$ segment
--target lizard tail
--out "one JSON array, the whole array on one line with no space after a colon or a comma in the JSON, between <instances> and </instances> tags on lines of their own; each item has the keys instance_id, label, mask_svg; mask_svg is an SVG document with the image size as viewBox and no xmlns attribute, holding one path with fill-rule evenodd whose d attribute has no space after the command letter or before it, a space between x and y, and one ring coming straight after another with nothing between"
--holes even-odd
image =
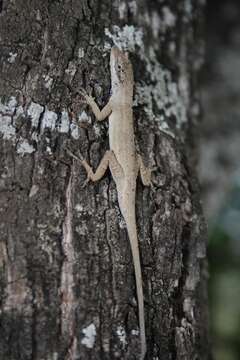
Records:
<instances>
[{"instance_id":1,"label":"lizard tail","mask_svg":"<svg viewBox=\"0 0 240 360\"><path fill-rule=\"evenodd\" d=\"M142 274L141 270L140 257L138 241L137 232L136 222L135 209L130 212L128 207L128 210L125 219L127 225L127 229L130 242L133 260L135 273L136 285L138 305L139 319L140 336L141 342L141 355L140 360L144 360L147 348L146 344L145 323L144 310L143 285L142 287Z\"/></svg>"}]
</instances>

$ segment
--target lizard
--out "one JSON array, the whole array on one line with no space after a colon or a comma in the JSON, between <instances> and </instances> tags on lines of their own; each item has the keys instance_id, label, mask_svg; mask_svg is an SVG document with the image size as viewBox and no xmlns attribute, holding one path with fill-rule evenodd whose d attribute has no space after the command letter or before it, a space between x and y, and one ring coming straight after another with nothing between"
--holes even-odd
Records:
<instances>
[{"instance_id":1,"label":"lizard","mask_svg":"<svg viewBox=\"0 0 240 360\"><path fill-rule=\"evenodd\" d=\"M98 181L103 177L108 167L109 167L117 189L119 207L126 224L130 243L134 267L137 294L141 348L140 360L144 359L147 350L145 328L144 305L142 278L136 220L135 202L136 186L136 181L139 171L143 183L146 187L151 184L151 170L145 166L142 157L136 151L134 137L133 110L133 88L134 84L133 73L133 69L127 53L121 50L116 46L111 47L110 61L111 83L111 90L112 94L107 104L100 110L93 97L87 94L85 90L81 88L81 94L93 112L97 120L101 121L109 116L109 140L110 150L106 151L95 173L85 159L77 157L68 150L69 154L80 161L87 173L87 181Z\"/></svg>"}]
</instances>

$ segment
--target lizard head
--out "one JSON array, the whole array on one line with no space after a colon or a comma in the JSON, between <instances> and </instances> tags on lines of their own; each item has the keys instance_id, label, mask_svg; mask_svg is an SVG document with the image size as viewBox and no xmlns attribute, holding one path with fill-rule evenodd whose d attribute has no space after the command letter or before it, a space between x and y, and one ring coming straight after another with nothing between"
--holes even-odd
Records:
<instances>
[{"instance_id":1,"label":"lizard head","mask_svg":"<svg viewBox=\"0 0 240 360\"><path fill-rule=\"evenodd\" d=\"M128 54L120 50L117 46L113 46L111 50L110 63L111 73L112 85L112 89L114 89L127 86L131 88L133 85L133 72L132 65L129 59L128 58Z\"/></svg>"}]
</instances>

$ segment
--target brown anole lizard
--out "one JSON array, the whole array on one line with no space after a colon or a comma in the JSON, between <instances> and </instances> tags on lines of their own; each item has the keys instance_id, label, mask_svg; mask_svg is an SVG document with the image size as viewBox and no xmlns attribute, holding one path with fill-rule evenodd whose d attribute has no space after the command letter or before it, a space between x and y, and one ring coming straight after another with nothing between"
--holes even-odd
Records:
<instances>
[{"instance_id":1,"label":"brown anole lizard","mask_svg":"<svg viewBox=\"0 0 240 360\"><path fill-rule=\"evenodd\" d=\"M118 200L120 209L126 223L131 247L135 273L138 304L141 345L141 352L140 359L143 360L146 353L146 343L142 276L139 251L136 222L135 204L136 180L139 171L144 185L150 185L151 181L151 170L145 167L141 156L136 153L134 137L133 114L133 87L134 83L132 65L126 53L125 53L115 46L111 50L110 60L111 80L111 84L112 94L107 104L101 111L92 97L88 95L82 89L82 93L87 103L91 108L97 120L101 121L109 116L109 136L110 150L106 152L95 173L85 160L80 160L87 172L87 180L91 180L94 182L102 178L108 167L109 167L117 188ZM77 157L69 151L70 156Z\"/></svg>"}]
</instances>

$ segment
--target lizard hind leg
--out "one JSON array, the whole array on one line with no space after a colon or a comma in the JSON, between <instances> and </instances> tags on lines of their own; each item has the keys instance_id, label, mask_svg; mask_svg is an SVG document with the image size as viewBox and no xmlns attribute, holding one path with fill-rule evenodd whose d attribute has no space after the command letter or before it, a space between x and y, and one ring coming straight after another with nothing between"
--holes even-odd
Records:
<instances>
[{"instance_id":1,"label":"lizard hind leg","mask_svg":"<svg viewBox=\"0 0 240 360\"><path fill-rule=\"evenodd\" d=\"M109 167L114 178L117 176L121 175L123 172L121 166L118 162L113 152L114 151L108 150L104 155L98 167L95 172L93 172L92 167L88 164L86 160L82 160L81 162L85 169L87 173L87 181L91 180L91 181L95 182L101 179L104 175L108 167Z\"/></svg>"}]
</instances>

